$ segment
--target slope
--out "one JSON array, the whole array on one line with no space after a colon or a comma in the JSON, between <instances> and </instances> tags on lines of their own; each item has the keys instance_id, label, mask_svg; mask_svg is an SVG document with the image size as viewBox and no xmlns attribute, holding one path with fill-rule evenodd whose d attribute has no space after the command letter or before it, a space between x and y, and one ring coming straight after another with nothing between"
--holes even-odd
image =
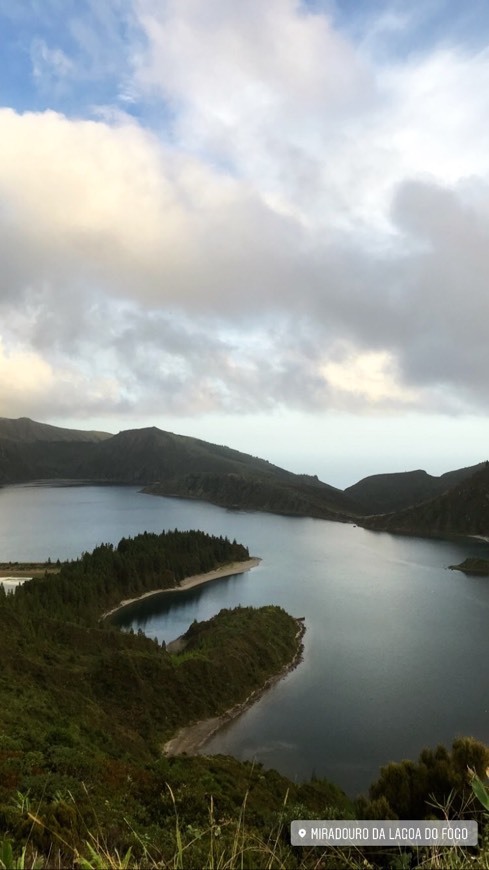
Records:
<instances>
[{"instance_id":1,"label":"slope","mask_svg":"<svg viewBox=\"0 0 489 870\"><path fill-rule=\"evenodd\" d=\"M482 467L481 463L477 465L448 472L438 477L429 474L423 470L373 475L365 478L345 489L345 493L362 505L365 513L384 513L400 510L435 497L448 490L458 483L470 477L476 471Z\"/></svg>"},{"instance_id":2,"label":"slope","mask_svg":"<svg viewBox=\"0 0 489 870\"><path fill-rule=\"evenodd\" d=\"M269 511L282 514L344 520L364 513L354 500L340 490L321 482L315 477L294 474L264 460L227 447L164 431L154 427L125 431L113 436L106 436L102 433L80 433L85 435L98 436L98 440L79 439L80 432L61 430L25 419L17 421L4 421L0 429L0 483L17 483L32 480L65 479L139 485L153 494L203 499L226 507ZM60 440L53 440L60 434Z\"/></svg>"},{"instance_id":3,"label":"slope","mask_svg":"<svg viewBox=\"0 0 489 870\"><path fill-rule=\"evenodd\" d=\"M362 523L366 528L386 531L420 535L449 536L455 534L489 536L489 463L486 462L469 478L459 483L443 494L427 501L404 510L365 518Z\"/></svg>"},{"instance_id":4,"label":"slope","mask_svg":"<svg viewBox=\"0 0 489 870\"><path fill-rule=\"evenodd\" d=\"M82 476L99 479L146 485L145 491L155 495L166 495L202 499L225 507L260 510L293 515L304 515L335 519L344 519L362 512L355 502L341 491L312 477L294 474L259 458L222 446L185 436L178 435L153 428L126 431L96 446L87 464L81 467Z\"/></svg>"},{"instance_id":5,"label":"slope","mask_svg":"<svg viewBox=\"0 0 489 870\"><path fill-rule=\"evenodd\" d=\"M94 431L74 430L37 422L25 417L14 419L0 417L0 438L12 440L16 442L70 442L74 441L81 442L97 442L111 437L110 433Z\"/></svg>"}]
</instances>

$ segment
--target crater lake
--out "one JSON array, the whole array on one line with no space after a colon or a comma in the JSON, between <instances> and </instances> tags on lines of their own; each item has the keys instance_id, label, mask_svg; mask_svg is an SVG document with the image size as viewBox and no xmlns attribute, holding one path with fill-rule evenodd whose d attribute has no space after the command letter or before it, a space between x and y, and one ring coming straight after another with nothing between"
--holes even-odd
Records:
<instances>
[{"instance_id":1,"label":"crater lake","mask_svg":"<svg viewBox=\"0 0 489 870\"><path fill-rule=\"evenodd\" d=\"M262 560L259 566L244 574L216 580L187 591L153 597L120 612L118 623L168 642L183 633L194 619L207 619L225 606L279 604L296 617L305 617L306 629L303 660L298 667L264 694L251 708L212 738L201 752L231 754L241 759L255 759L298 780L325 776L353 795L366 789L384 763L416 757L424 746L449 745L459 735L470 735L489 743L489 677L486 665L489 651L489 578L465 575L447 568L469 556L489 557L489 544L471 539L447 541L395 536L341 523L226 510L201 502L148 496L132 486L75 486L43 483L0 488L0 561L40 561L75 558L105 541L117 544L121 537L147 531L198 529L236 539Z\"/></svg>"}]
</instances>

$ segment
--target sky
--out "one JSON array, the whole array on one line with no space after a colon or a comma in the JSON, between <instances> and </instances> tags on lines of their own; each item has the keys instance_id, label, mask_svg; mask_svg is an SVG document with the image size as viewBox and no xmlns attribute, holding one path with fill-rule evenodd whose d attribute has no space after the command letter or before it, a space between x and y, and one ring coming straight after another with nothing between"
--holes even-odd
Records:
<instances>
[{"instance_id":1,"label":"sky","mask_svg":"<svg viewBox=\"0 0 489 870\"><path fill-rule=\"evenodd\" d=\"M116 432L150 425L228 445L343 488L368 474L424 468L434 475L489 458L489 6L485 0L411 0L152 0L0 0L0 417L27 417L57 425Z\"/></svg>"}]
</instances>

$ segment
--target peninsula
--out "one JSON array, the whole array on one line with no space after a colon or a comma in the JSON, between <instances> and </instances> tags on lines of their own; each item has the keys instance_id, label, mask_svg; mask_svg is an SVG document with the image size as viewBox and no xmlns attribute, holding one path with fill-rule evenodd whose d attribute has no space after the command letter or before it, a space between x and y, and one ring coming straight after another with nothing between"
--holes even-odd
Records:
<instances>
[{"instance_id":1,"label":"peninsula","mask_svg":"<svg viewBox=\"0 0 489 870\"><path fill-rule=\"evenodd\" d=\"M163 750L166 756L175 756L183 754L196 755L214 734L244 712L261 697L263 693L277 682L282 679L301 662L303 650L303 638L306 630L304 618L296 618L297 628L295 636L296 647L291 658L279 672L267 678L261 686L255 689L241 702L232 706L220 715L207 718L182 727L172 738L165 743ZM166 646L169 651L180 652L187 648L190 632L187 633Z\"/></svg>"},{"instance_id":2,"label":"peninsula","mask_svg":"<svg viewBox=\"0 0 489 870\"><path fill-rule=\"evenodd\" d=\"M0 687L0 732L3 741L0 762L0 804L11 839L18 845L24 840L24 822L8 809L12 790L28 792L36 807L36 820L29 822L29 846L37 855L49 852L52 830L59 831L62 854L59 866L72 866L85 848L86 824L96 811L98 823L113 836L112 847L121 844L127 817L138 830L144 815L150 820L152 799L166 791L165 782L172 781L176 794L179 790L162 749L185 727L204 722L207 737L209 719L219 724L240 713L299 660L304 624L274 605L223 610L207 622L191 623L181 649L175 653L141 633L122 632L99 614L119 606L119 602L162 591L181 591L226 575L247 571L258 563L240 543L198 531L149 533L121 540L118 545L105 544L71 562L60 563L57 573L36 577L7 594L0 586L0 652L3 678ZM266 776L266 802L279 808L284 792L274 797L272 777ZM235 760L227 759L226 770L245 770ZM80 825L71 825L73 799ZM158 812L167 817L164 801L158 796ZM218 779L214 793L221 795L226 787ZM293 787L298 800L302 789Z\"/></svg>"},{"instance_id":3,"label":"peninsula","mask_svg":"<svg viewBox=\"0 0 489 870\"><path fill-rule=\"evenodd\" d=\"M460 564L448 566L452 570L457 570L469 575L489 576L489 560L478 558L467 558Z\"/></svg>"}]
</instances>

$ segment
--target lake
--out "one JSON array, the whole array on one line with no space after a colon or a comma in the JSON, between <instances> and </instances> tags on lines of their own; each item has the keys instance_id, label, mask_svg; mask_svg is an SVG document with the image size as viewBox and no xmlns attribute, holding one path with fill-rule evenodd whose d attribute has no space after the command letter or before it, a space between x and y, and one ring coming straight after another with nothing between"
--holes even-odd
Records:
<instances>
[{"instance_id":1,"label":"lake","mask_svg":"<svg viewBox=\"0 0 489 870\"><path fill-rule=\"evenodd\" d=\"M214 581L186 592L152 598L122 613L120 623L167 642L184 632L193 619L207 619L225 606L279 604L293 615L306 617L304 660L243 715L212 738L203 751L207 753L229 753L241 759L256 759L300 781L313 775L328 777L352 795L367 788L385 762L417 757L422 747L451 742L458 735L470 735L489 743L489 678L487 666L489 647L489 580L446 569L468 556L489 557L489 545L475 540L435 541L370 532L349 524L226 510L201 502L153 497L139 492L135 487L26 485L0 488L0 561L38 561L74 558L103 542L117 543L121 537L149 530L198 528L213 534L224 534L247 545L251 554L263 558L259 566L248 573Z\"/></svg>"}]
</instances>

